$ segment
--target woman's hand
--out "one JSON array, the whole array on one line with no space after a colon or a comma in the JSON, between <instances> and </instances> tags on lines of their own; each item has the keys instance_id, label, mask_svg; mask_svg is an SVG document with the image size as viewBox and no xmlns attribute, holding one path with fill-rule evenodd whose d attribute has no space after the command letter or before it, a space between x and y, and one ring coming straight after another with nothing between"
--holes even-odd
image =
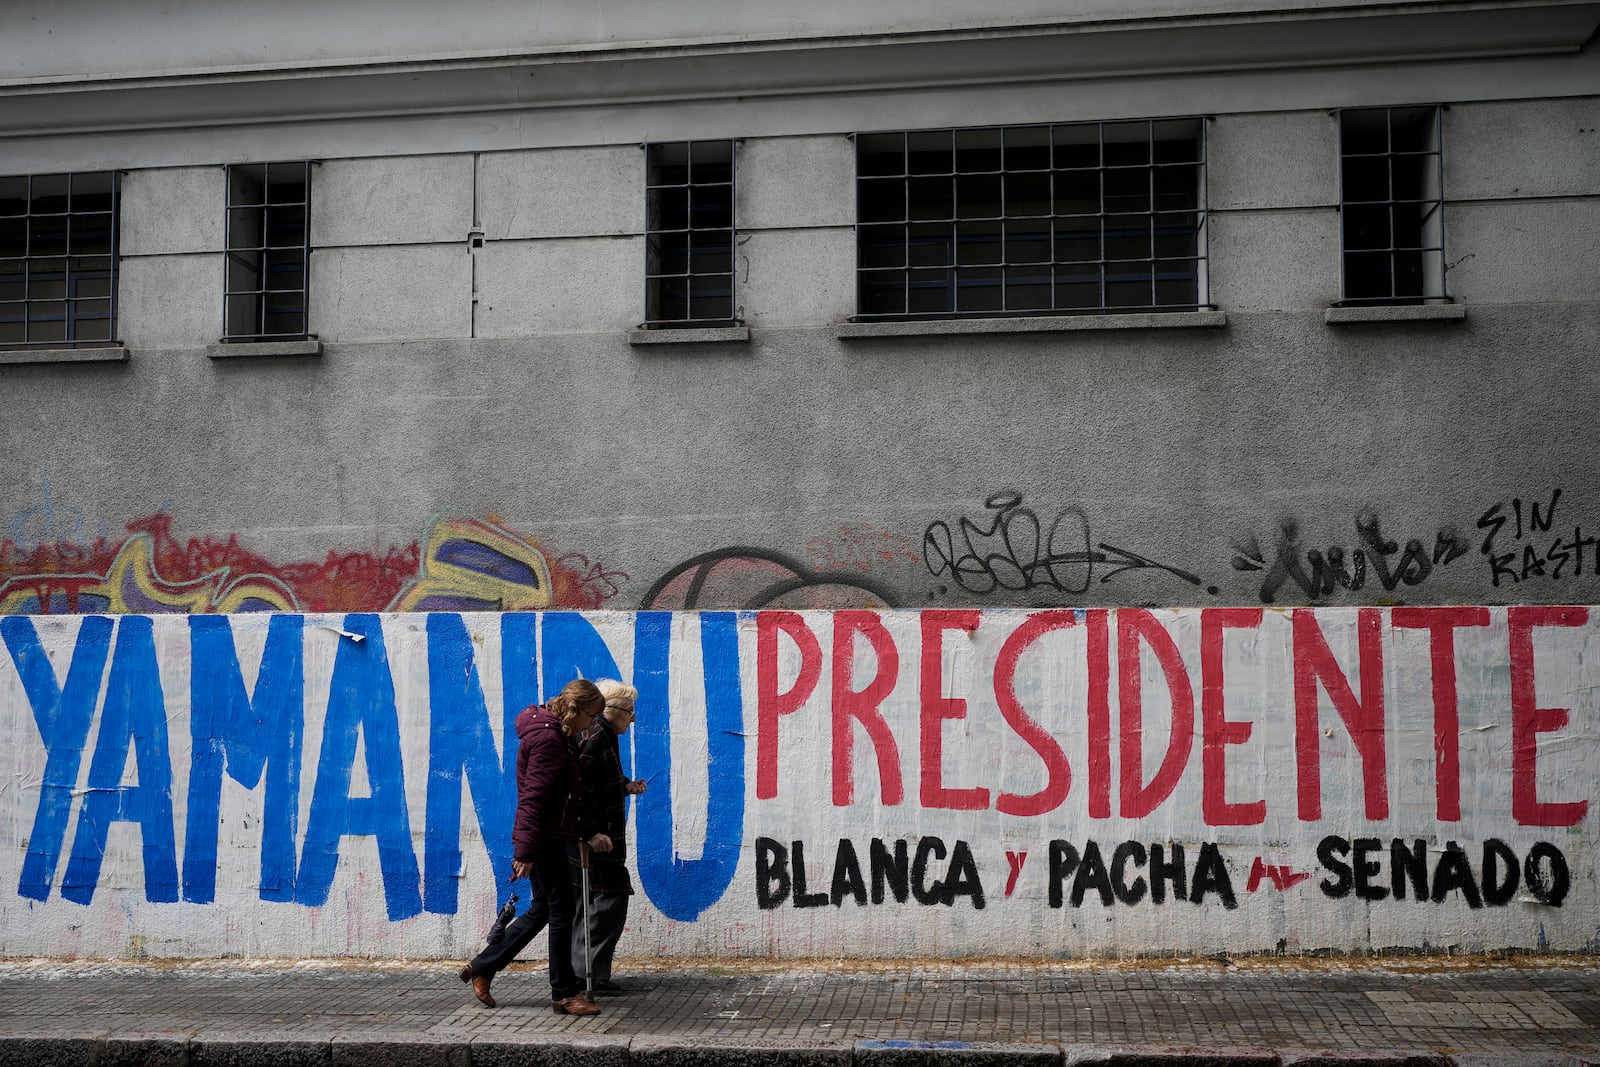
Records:
<instances>
[{"instance_id":1,"label":"woman's hand","mask_svg":"<svg viewBox=\"0 0 1600 1067\"><path fill-rule=\"evenodd\" d=\"M531 873L531 865L521 860L513 859L511 866L511 881L529 877Z\"/></svg>"},{"instance_id":2,"label":"woman's hand","mask_svg":"<svg viewBox=\"0 0 1600 1067\"><path fill-rule=\"evenodd\" d=\"M647 788L647 784L646 780L633 779L625 781L624 790L625 795L636 795L643 794Z\"/></svg>"},{"instance_id":3,"label":"woman's hand","mask_svg":"<svg viewBox=\"0 0 1600 1067\"><path fill-rule=\"evenodd\" d=\"M613 844L612 840L608 835L601 833L597 833L588 839L587 843L592 850L597 853L607 853L613 850Z\"/></svg>"}]
</instances>

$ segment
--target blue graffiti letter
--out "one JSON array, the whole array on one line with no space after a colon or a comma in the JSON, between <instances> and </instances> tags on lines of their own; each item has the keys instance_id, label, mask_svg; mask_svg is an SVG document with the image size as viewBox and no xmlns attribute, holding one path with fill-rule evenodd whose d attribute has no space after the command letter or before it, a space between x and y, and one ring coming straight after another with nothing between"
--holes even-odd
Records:
<instances>
[{"instance_id":1,"label":"blue graffiti letter","mask_svg":"<svg viewBox=\"0 0 1600 1067\"><path fill-rule=\"evenodd\" d=\"M98 697L113 628L110 618L86 617L80 625L64 688L59 688L53 668L29 617L8 617L0 621L0 634L12 655L47 753L39 799L18 887L19 896L42 901L48 898L60 858L83 750Z\"/></svg>"},{"instance_id":2,"label":"blue graffiti letter","mask_svg":"<svg viewBox=\"0 0 1600 1067\"><path fill-rule=\"evenodd\" d=\"M473 643L459 614L431 613L427 618L430 707L430 743L427 797L424 893L425 909L437 914L456 914L462 859L460 835L463 772L471 790L480 833L487 846L502 905L512 889L510 883L497 875L509 870L511 855L510 837L515 810L516 706L503 704L502 750L496 751L489 716L474 660Z\"/></svg>"},{"instance_id":3,"label":"blue graffiti letter","mask_svg":"<svg viewBox=\"0 0 1600 1067\"><path fill-rule=\"evenodd\" d=\"M506 613L501 616L501 668L503 701L509 721L514 721L515 715L528 706L538 703L537 647L536 628L539 616L533 613ZM515 753L514 734L510 734L507 741L512 744L512 757Z\"/></svg>"},{"instance_id":4,"label":"blue graffiti letter","mask_svg":"<svg viewBox=\"0 0 1600 1067\"><path fill-rule=\"evenodd\" d=\"M303 616L278 614L271 617L253 696L246 693L229 616L190 615L191 648L191 725L192 751L187 810L183 899L197 904L214 901L220 797L224 772L245 788L255 789L266 776L263 810L259 893L263 900L290 901L294 899L296 833L298 820L303 719Z\"/></svg>"},{"instance_id":5,"label":"blue graffiti letter","mask_svg":"<svg viewBox=\"0 0 1600 1067\"><path fill-rule=\"evenodd\" d=\"M170 903L179 899L171 786L172 778L164 700L155 651L152 619L142 616L123 616L120 620L100 726L88 778L88 794L81 808L71 855L62 884L62 897L83 905L91 902L98 880L110 824L116 820L140 824L146 901ZM131 736L138 784L122 784Z\"/></svg>"},{"instance_id":6,"label":"blue graffiti letter","mask_svg":"<svg viewBox=\"0 0 1600 1067\"><path fill-rule=\"evenodd\" d=\"M326 903L336 866L342 836L376 836L389 920L396 921L421 913L420 880L405 797L395 692L378 615L354 614L345 617L343 629L364 639L341 637L336 656L313 795L295 895L297 902L316 907ZM364 743L370 797L351 797L350 788L358 733Z\"/></svg>"},{"instance_id":7,"label":"blue graffiti letter","mask_svg":"<svg viewBox=\"0 0 1600 1067\"><path fill-rule=\"evenodd\" d=\"M626 681L610 649L588 619L576 612L549 612L542 616L542 651L541 660L545 700L549 700L569 682L579 677L595 680L609 678ZM625 772L634 764L629 734L618 739L621 764ZM523 705L512 705L520 710Z\"/></svg>"},{"instance_id":8,"label":"blue graffiti letter","mask_svg":"<svg viewBox=\"0 0 1600 1067\"><path fill-rule=\"evenodd\" d=\"M745 793L745 753L736 616L731 613L702 613L700 619L709 754L706 838L701 859L681 861L672 849L671 754L668 705L671 615L662 611L636 615L634 682L640 692L637 746L638 774L654 773L652 788L637 799L638 863L641 882L652 903L667 917L691 922L722 897L733 877L741 850Z\"/></svg>"}]
</instances>

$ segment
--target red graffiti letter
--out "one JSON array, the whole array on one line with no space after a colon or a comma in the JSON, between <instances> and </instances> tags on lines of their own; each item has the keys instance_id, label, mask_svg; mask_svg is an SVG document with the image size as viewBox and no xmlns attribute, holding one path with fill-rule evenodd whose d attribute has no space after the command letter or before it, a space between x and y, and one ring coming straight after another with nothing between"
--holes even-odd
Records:
<instances>
[{"instance_id":1,"label":"red graffiti letter","mask_svg":"<svg viewBox=\"0 0 1600 1067\"><path fill-rule=\"evenodd\" d=\"M1019 876L1028 853L1007 850L1006 855L1010 870L1003 895L1008 897L1012 895Z\"/></svg>"},{"instance_id":2,"label":"red graffiti letter","mask_svg":"<svg viewBox=\"0 0 1600 1067\"><path fill-rule=\"evenodd\" d=\"M1109 698L1110 657L1109 614L1104 608L1086 611L1088 631L1087 653L1089 680L1087 703L1088 779L1088 813L1091 818L1103 819L1111 817L1111 769L1110 748L1111 722Z\"/></svg>"},{"instance_id":3,"label":"red graffiti letter","mask_svg":"<svg viewBox=\"0 0 1600 1067\"><path fill-rule=\"evenodd\" d=\"M1394 608L1389 618L1395 627L1426 629L1430 634L1432 689L1434 709L1434 742L1436 761L1436 817L1442 821L1459 821L1461 817L1459 755L1459 723L1456 678L1454 633L1455 628L1488 626L1489 610L1480 607Z\"/></svg>"},{"instance_id":4,"label":"red graffiti letter","mask_svg":"<svg viewBox=\"0 0 1600 1067\"><path fill-rule=\"evenodd\" d=\"M781 611L762 611L757 615L757 710L756 795L758 799L771 799L776 796L778 776L778 722L780 717L798 710L810 696L819 680L822 656L818 640L799 614ZM788 635L800 653L799 673L793 686L786 694L778 691L779 632Z\"/></svg>"},{"instance_id":5,"label":"red graffiti letter","mask_svg":"<svg viewBox=\"0 0 1600 1067\"><path fill-rule=\"evenodd\" d=\"M853 734L851 720L858 721L866 730L877 758L883 804L890 806L901 804L903 791L897 745L878 707L894 686L898 673L898 653L890 634L876 613L868 611L839 611L834 614L832 699L833 801L836 806L848 806L853 800ZM877 659L875 675L863 690L852 690L855 634L865 635Z\"/></svg>"},{"instance_id":6,"label":"red graffiti letter","mask_svg":"<svg viewBox=\"0 0 1600 1067\"><path fill-rule=\"evenodd\" d=\"M1071 781L1070 767L1060 744L1025 713L1016 694L1016 667L1021 654L1044 634L1073 625L1076 613L1069 611L1046 611L1032 615L1005 640L997 658L994 685L998 707L1008 724L1040 757L1047 769L1047 781L1039 792L1029 795L1001 792L996 802L996 809L1007 815L1028 816L1043 814L1057 808L1068 795Z\"/></svg>"},{"instance_id":7,"label":"red graffiti letter","mask_svg":"<svg viewBox=\"0 0 1600 1067\"><path fill-rule=\"evenodd\" d=\"M1226 746L1245 742L1251 735L1253 724L1245 721L1233 722L1226 719L1224 697L1224 632L1226 628L1256 628L1264 616L1260 608L1208 608L1201 612L1202 746L1202 810L1205 823L1210 826L1259 824L1265 820L1265 800L1230 804L1226 799Z\"/></svg>"},{"instance_id":8,"label":"red graffiti letter","mask_svg":"<svg viewBox=\"0 0 1600 1067\"><path fill-rule=\"evenodd\" d=\"M1174 790L1191 754L1194 731L1194 701L1191 683L1175 641L1150 611L1139 609L1122 609L1117 612L1117 656L1119 668L1121 798L1122 818L1143 818L1156 809ZM1166 753L1156 774L1147 787L1143 783L1143 734L1141 680L1141 643L1148 645L1155 654L1167 682L1171 701L1171 724Z\"/></svg>"},{"instance_id":9,"label":"red graffiti letter","mask_svg":"<svg viewBox=\"0 0 1600 1067\"><path fill-rule=\"evenodd\" d=\"M1261 857L1257 856L1253 860L1246 887L1246 892L1253 893L1258 890L1263 879L1267 874L1267 868L1263 863Z\"/></svg>"},{"instance_id":10,"label":"red graffiti letter","mask_svg":"<svg viewBox=\"0 0 1600 1067\"><path fill-rule=\"evenodd\" d=\"M1512 607L1508 609L1512 719L1512 810L1515 821L1524 826L1566 826L1579 823L1587 812L1587 800L1563 803L1542 803L1537 798L1537 734L1562 729L1568 722L1569 708L1537 708L1532 628L1544 626L1579 626L1587 623L1588 613L1585 607Z\"/></svg>"},{"instance_id":11,"label":"red graffiti letter","mask_svg":"<svg viewBox=\"0 0 1600 1067\"><path fill-rule=\"evenodd\" d=\"M966 699L945 696L943 692L943 633L947 630L975 631L979 626L980 612L974 609L961 610L924 610L920 616L922 641L920 675L920 800L923 807L957 810L980 810L988 807L989 791L983 787L945 788L942 779L942 726L946 720L966 718Z\"/></svg>"},{"instance_id":12,"label":"red graffiti letter","mask_svg":"<svg viewBox=\"0 0 1600 1067\"><path fill-rule=\"evenodd\" d=\"M1358 612L1358 657L1362 698L1358 701L1325 640L1312 609L1297 609L1292 613L1296 738L1299 785L1299 817L1303 822L1321 819L1321 792L1318 693L1319 682L1345 725L1361 757L1366 817L1377 821L1388 817L1381 630L1381 611L1366 607Z\"/></svg>"}]
</instances>

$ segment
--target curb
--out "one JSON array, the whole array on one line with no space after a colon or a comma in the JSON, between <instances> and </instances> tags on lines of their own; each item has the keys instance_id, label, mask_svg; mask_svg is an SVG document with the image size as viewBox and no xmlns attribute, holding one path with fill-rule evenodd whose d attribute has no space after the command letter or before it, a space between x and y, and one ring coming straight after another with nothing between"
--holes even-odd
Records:
<instances>
[{"instance_id":1,"label":"curb","mask_svg":"<svg viewBox=\"0 0 1600 1067\"><path fill-rule=\"evenodd\" d=\"M525 1040L444 1038L433 1040L412 1035L312 1038L301 1035L230 1036L165 1034L133 1038L95 1032L79 1035L20 1033L0 1036L0 1067L294 1067L381 1064L399 1067L511 1067L515 1065L561 1065L565 1067L1000 1067L1016 1063L1030 1067L1490 1067L1600 1067L1600 1058L1560 1053L1450 1055L1430 1050L1351 1050L1069 1045L1015 1043L891 1041L821 1042L775 1039L727 1041L656 1037L532 1036Z\"/></svg>"}]
</instances>

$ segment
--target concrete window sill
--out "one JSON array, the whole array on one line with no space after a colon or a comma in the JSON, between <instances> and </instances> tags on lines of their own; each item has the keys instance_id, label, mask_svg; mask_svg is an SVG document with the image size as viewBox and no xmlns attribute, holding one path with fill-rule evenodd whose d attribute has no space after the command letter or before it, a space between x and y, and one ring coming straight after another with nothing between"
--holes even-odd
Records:
<instances>
[{"instance_id":1,"label":"concrete window sill","mask_svg":"<svg viewBox=\"0 0 1600 1067\"><path fill-rule=\"evenodd\" d=\"M127 347L118 345L109 347L65 349L0 349L0 364L84 363L89 362L127 362L129 353Z\"/></svg>"},{"instance_id":2,"label":"concrete window sill","mask_svg":"<svg viewBox=\"0 0 1600 1067\"><path fill-rule=\"evenodd\" d=\"M319 339L297 339L293 340L255 342L220 343L207 346L207 356L212 359L260 357L292 357L321 356L323 349Z\"/></svg>"},{"instance_id":3,"label":"concrete window sill","mask_svg":"<svg viewBox=\"0 0 1600 1067\"><path fill-rule=\"evenodd\" d=\"M628 341L630 345L745 343L750 340L750 329L744 326L733 327L666 329L635 329L628 332Z\"/></svg>"},{"instance_id":4,"label":"concrete window sill","mask_svg":"<svg viewBox=\"0 0 1600 1067\"><path fill-rule=\"evenodd\" d=\"M844 339L1048 332L1161 329L1170 328L1213 328L1226 326L1226 313L1221 311L1017 317L879 322L839 323L834 328L835 336Z\"/></svg>"},{"instance_id":5,"label":"concrete window sill","mask_svg":"<svg viewBox=\"0 0 1600 1067\"><path fill-rule=\"evenodd\" d=\"M1407 323L1416 322L1460 322L1466 319L1466 307L1462 304L1428 304L1422 305L1360 306L1327 308L1324 320L1329 324Z\"/></svg>"}]
</instances>

